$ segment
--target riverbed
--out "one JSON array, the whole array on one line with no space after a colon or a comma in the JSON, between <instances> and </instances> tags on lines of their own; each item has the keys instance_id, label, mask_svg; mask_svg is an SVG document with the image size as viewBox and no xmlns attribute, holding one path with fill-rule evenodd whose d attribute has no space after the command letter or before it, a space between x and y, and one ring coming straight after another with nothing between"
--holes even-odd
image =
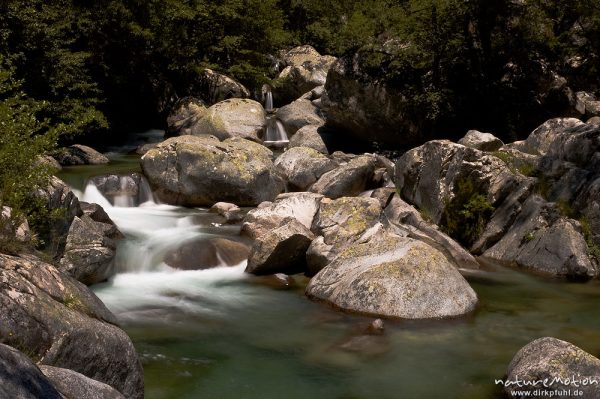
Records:
<instances>
[{"instance_id":1,"label":"riverbed","mask_svg":"<svg viewBox=\"0 0 600 399\"><path fill-rule=\"evenodd\" d=\"M59 174L82 199L98 201L127 237L119 245L117 259L118 274L110 281L91 287L116 316L135 344L144 366L147 399L203 398L208 399L353 399L442 398L480 399L496 397L499 391L493 380L502 378L512 357L526 343L546 335L569 341L594 355L600 356L600 282L581 284L548 280L499 266L468 279L481 300L477 310L467 317L447 321L386 321L383 335L364 335L364 330L373 319L341 313L305 298L303 292L308 279L295 275L295 287L280 289L261 284L243 273L246 264L195 271L176 271L163 263L164 254L187 240L202 237L237 237L240 225L220 225L207 209L174 207L149 201L137 207L113 207L97 192L86 190L88 177L104 174L139 171L139 157L126 154L131 148L121 148L108 153L112 161L110 165L67 167Z\"/></svg>"}]
</instances>

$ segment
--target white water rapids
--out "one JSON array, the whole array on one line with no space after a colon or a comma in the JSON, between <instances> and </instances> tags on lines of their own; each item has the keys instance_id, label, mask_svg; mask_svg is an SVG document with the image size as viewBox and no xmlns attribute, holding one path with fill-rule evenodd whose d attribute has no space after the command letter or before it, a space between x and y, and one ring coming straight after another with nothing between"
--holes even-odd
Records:
<instances>
[{"instance_id":1,"label":"white water rapids","mask_svg":"<svg viewBox=\"0 0 600 399\"><path fill-rule=\"evenodd\" d=\"M122 198L113 205L90 180L83 193L76 192L81 200L100 204L126 237L119 245L116 258L117 275L108 282L94 286L94 290L103 302L124 322L167 322L174 316L218 316L231 306L242 306L253 293L248 284L236 285L231 284L247 279L244 273L245 262L233 267L223 266L211 269L186 271L173 269L163 262L164 256L184 243L197 238L236 234L238 228L219 225L213 222L214 216L202 209L189 209L156 203L151 194L137 207L127 206L133 204L133 199Z\"/></svg>"}]
</instances>

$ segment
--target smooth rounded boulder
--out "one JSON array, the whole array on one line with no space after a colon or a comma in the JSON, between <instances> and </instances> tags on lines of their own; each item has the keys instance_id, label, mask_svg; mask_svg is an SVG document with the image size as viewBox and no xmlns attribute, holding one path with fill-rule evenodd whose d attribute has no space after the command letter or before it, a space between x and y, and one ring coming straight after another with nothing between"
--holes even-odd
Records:
<instances>
[{"instance_id":1,"label":"smooth rounded boulder","mask_svg":"<svg viewBox=\"0 0 600 399\"><path fill-rule=\"evenodd\" d=\"M311 148L317 151L326 155L330 153L329 152L319 132L320 125L306 125L298 130L289 140L289 144L288 148L301 147L306 147Z\"/></svg>"},{"instance_id":2,"label":"smooth rounded boulder","mask_svg":"<svg viewBox=\"0 0 600 399\"><path fill-rule=\"evenodd\" d=\"M306 295L311 299L327 303L342 310L381 317L408 319L435 319L461 316L474 310L478 302L477 295L457 270L440 251L422 242L387 232L374 235L369 241L356 243L348 246L328 265L312 278L306 289Z\"/></svg>"},{"instance_id":3,"label":"smooth rounded boulder","mask_svg":"<svg viewBox=\"0 0 600 399\"><path fill-rule=\"evenodd\" d=\"M556 397L572 397L556 394L564 391L575 390L583 392L578 397L587 398L600 398L600 360L571 343L550 337L544 337L531 342L519 350L512 360L508 368L507 375L503 385L506 393L513 397L517 397L519 391L524 395L528 396L537 392L536 396L543 397L551 397L551 392ZM547 380L546 387L542 382ZM532 384L539 381L535 386Z\"/></svg>"},{"instance_id":4,"label":"smooth rounded boulder","mask_svg":"<svg viewBox=\"0 0 600 399\"><path fill-rule=\"evenodd\" d=\"M160 200L170 204L188 206L211 206L218 202L230 202L240 206L254 206L264 201L273 200L284 188L284 183L275 170L271 158L273 153L265 147L245 139L229 139L222 142L211 138L190 136L179 136L167 140L145 154L141 160L142 170Z\"/></svg>"},{"instance_id":5,"label":"smooth rounded boulder","mask_svg":"<svg viewBox=\"0 0 600 399\"><path fill-rule=\"evenodd\" d=\"M208 108L193 127L193 135L202 134L216 136L220 140L225 140L229 138L238 137L254 141L259 142L266 120L265 121L266 114L261 104L256 101L247 99L229 99L215 104Z\"/></svg>"},{"instance_id":6,"label":"smooth rounded boulder","mask_svg":"<svg viewBox=\"0 0 600 399\"><path fill-rule=\"evenodd\" d=\"M105 156L94 149L84 145L77 144L64 148L52 156L58 161L61 166L84 165L96 165L109 163L109 159Z\"/></svg>"}]
</instances>

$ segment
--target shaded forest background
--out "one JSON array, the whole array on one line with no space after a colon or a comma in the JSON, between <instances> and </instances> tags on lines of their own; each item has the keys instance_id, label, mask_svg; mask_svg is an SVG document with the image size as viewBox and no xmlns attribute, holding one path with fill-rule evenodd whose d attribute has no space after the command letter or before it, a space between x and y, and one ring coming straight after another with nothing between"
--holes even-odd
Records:
<instances>
[{"instance_id":1,"label":"shaded forest background","mask_svg":"<svg viewBox=\"0 0 600 399\"><path fill-rule=\"evenodd\" d=\"M593 0L338 0L324 2L316 0L53 0L6 0L0 3L0 65L20 86L20 93L44 103L36 112L37 118L60 128L61 134L115 132L161 126L173 100L194 93L203 68L211 68L234 77L253 90L277 75L274 62L278 50L295 45L310 44L323 54L339 56L361 54L366 78L399 88L413 101L416 109L439 126L487 128L503 136L517 136L528 122L528 114L538 112L535 93L544 74L551 71L567 78L573 90L597 91L600 61L597 53L600 48L600 2ZM553 106L560 108L559 103L543 108L549 115L536 115L536 121L551 116ZM6 98L14 92L1 94Z\"/></svg>"}]
</instances>

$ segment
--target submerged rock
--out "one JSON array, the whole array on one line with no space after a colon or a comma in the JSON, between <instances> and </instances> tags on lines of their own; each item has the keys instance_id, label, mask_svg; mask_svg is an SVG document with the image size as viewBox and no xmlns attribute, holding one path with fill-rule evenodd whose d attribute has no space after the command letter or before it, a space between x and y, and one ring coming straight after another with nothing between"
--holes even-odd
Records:
<instances>
[{"instance_id":1,"label":"submerged rock","mask_svg":"<svg viewBox=\"0 0 600 399\"><path fill-rule=\"evenodd\" d=\"M115 318L95 295L82 284L60 272L56 268L33 257L17 257L0 254L0 306L3 310L0 314L0 341L20 348L40 364L70 369L115 388L128 398L143 398L143 371L134 347L126 333L116 326Z\"/></svg>"},{"instance_id":2,"label":"submerged rock","mask_svg":"<svg viewBox=\"0 0 600 399\"><path fill-rule=\"evenodd\" d=\"M271 160L272 152L265 147L244 139L230 139L220 142L207 138L191 136L181 136L167 140L145 154L141 160L143 171L159 199L170 204L189 206L211 206L218 202L232 202L239 206L254 206L264 201L274 199L284 188L283 180L278 176Z\"/></svg>"},{"instance_id":3,"label":"submerged rock","mask_svg":"<svg viewBox=\"0 0 600 399\"><path fill-rule=\"evenodd\" d=\"M203 238L191 241L185 243L165 256L164 262L171 267L183 270L201 270L223 266L235 266L248 259L250 252L250 247L243 243L223 238Z\"/></svg>"},{"instance_id":4,"label":"submerged rock","mask_svg":"<svg viewBox=\"0 0 600 399\"><path fill-rule=\"evenodd\" d=\"M594 383L592 381L600 381L600 360L572 344L555 338L545 337L531 342L519 350L512 360L508 368L506 381L512 382L521 381L521 387L515 383L505 385L505 392L513 397L520 392L533 394L534 391L538 392L538 396L550 396L539 392L553 393L555 397L571 397L560 392L577 390L583 392L579 396L585 398L595 398L600 397L600 386L598 382ZM544 386L543 381L547 381L548 386ZM534 381L541 381L533 386ZM583 381L588 381L584 385Z\"/></svg>"},{"instance_id":5,"label":"submerged rock","mask_svg":"<svg viewBox=\"0 0 600 399\"><path fill-rule=\"evenodd\" d=\"M418 319L456 317L473 311L477 303L477 296L466 281L444 255L432 247L419 241L389 233L374 235L370 240L349 245L328 265L312 278L306 289L306 295L311 299L328 303L343 310L383 317Z\"/></svg>"},{"instance_id":6,"label":"submerged rock","mask_svg":"<svg viewBox=\"0 0 600 399\"><path fill-rule=\"evenodd\" d=\"M105 156L92 148L84 145L77 144L64 148L52 156L58 161L61 166L84 165L93 165L109 163L109 159Z\"/></svg>"}]
</instances>

